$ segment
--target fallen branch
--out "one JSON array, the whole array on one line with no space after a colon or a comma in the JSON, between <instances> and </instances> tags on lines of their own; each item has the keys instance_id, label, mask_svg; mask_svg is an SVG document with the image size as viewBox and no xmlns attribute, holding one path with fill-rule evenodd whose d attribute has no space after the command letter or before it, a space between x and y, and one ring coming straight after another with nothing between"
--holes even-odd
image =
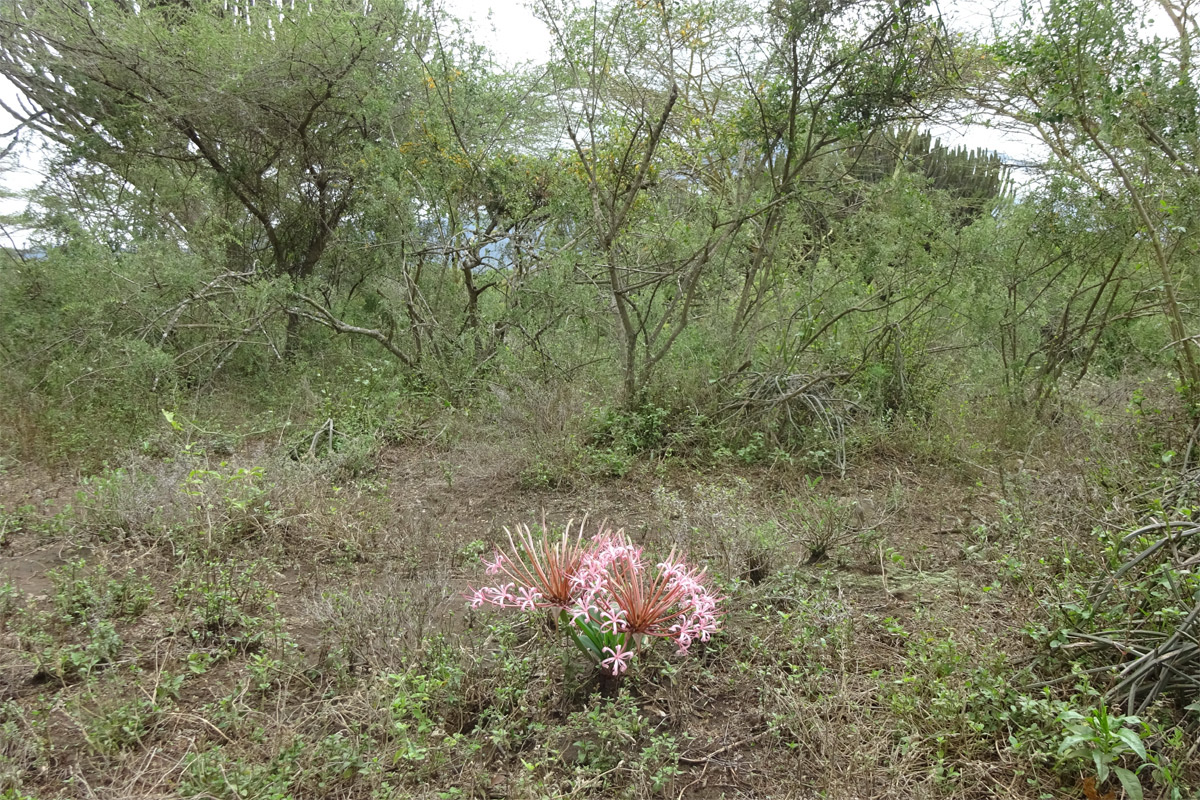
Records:
<instances>
[{"instance_id":1,"label":"fallen branch","mask_svg":"<svg viewBox=\"0 0 1200 800\"><path fill-rule=\"evenodd\" d=\"M329 309L305 295L297 294L298 298L316 310L317 314L313 314L298 308L288 308L286 312L309 320L340 333L360 335L373 339L379 343L407 367L414 368L415 364L409 356L395 344L390 335L376 329L366 328L349 324L335 317Z\"/></svg>"}]
</instances>

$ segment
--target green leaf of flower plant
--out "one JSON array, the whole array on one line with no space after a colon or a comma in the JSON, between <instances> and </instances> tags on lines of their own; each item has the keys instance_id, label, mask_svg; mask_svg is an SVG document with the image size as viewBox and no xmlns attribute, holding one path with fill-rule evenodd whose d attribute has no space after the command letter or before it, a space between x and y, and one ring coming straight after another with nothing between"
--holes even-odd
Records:
<instances>
[{"instance_id":1,"label":"green leaf of flower plant","mask_svg":"<svg viewBox=\"0 0 1200 800\"><path fill-rule=\"evenodd\" d=\"M1126 728L1122 728L1117 732L1117 736L1145 761L1147 756L1144 745L1140 737L1136 731Z\"/></svg>"},{"instance_id":2,"label":"green leaf of flower plant","mask_svg":"<svg viewBox=\"0 0 1200 800\"><path fill-rule=\"evenodd\" d=\"M1113 770L1130 800L1143 800L1143 789L1139 779L1134 773L1124 768L1114 766Z\"/></svg>"}]
</instances>

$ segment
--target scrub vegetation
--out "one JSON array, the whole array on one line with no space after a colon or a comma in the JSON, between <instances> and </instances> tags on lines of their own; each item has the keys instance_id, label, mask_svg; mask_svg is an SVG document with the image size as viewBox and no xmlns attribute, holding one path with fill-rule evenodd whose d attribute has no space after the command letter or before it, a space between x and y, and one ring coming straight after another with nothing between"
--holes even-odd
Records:
<instances>
[{"instance_id":1,"label":"scrub vegetation","mask_svg":"<svg viewBox=\"0 0 1200 800\"><path fill-rule=\"evenodd\" d=\"M1192 10L1165 0L1148 11L1125 0L1055 0L984 36L954 29L935 4L721 0L537 4L554 43L548 64L503 66L439 9L405 3L1 0L0 73L16 87L17 128L0 136L4 168L42 146L47 177L3 230L32 232L0 260L0 798L290 798L1191 798L1200 786L1200 254L1200 127ZM930 132L970 120L1040 140L1039 164L944 145Z\"/></svg>"}]
</instances>

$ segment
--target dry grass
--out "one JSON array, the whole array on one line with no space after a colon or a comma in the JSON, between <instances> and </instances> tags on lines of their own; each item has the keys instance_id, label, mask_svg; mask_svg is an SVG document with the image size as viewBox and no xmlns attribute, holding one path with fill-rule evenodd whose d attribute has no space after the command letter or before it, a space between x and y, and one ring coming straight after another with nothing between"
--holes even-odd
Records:
<instances>
[{"instance_id":1,"label":"dry grass","mask_svg":"<svg viewBox=\"0 0 1200 800\"><path fill-rule=\"evenodd\" d=\"M1090 699L1078 678L1052 683L1070 670L1024 632L1058 625L1055 600L1067 600L1104 558L1092 528L1127 518L1125 465L1115 456L1147 431L1136 426L1100 436L1082 424L1064 424L1015 453L945 469L959 447L934 458L929 439L873 453L841 478L812 479L782 466L701 474L641 465L629 478L530 485L513 442L555 450L554 436L567 431L552 415L535 430L456 428L424 442L381 451L370 474L351 477L337 464L261 452L130 459L122 470L81 485L81 497L15 512L32 488L18 464L4 477L6 591L0 640L0 788L18 796L123 797L694 797L950 798L1080 796L1079 768L1057 762L1058 710ZM584 511L622 526L641 543L682 546L711 569L727 597L723 633L685 659L653 649L621 684L599 680L540 619L468 610L461 594L505 524L541 518L558 525ZM1156 755L1186 771L1187 741L1170 740L1171 708L1149 708L1159 732L1148 740ZM130 571L150 589L144 609L116 615L110 580ZM61 619L63 580L50 571L83 560L74 585L84 600L72 620ZM1145 775L1148 797L1163 788ZM577 396L547 403L575 408Z\"/></svg>"}]
</instances>

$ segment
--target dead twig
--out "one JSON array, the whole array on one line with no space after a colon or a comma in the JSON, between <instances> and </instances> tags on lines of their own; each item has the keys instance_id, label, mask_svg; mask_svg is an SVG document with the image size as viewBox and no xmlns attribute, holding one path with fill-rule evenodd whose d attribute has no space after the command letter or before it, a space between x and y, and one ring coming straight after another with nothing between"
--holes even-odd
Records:
<instances>
[{"instance_id":1,"label":"dead twig","mask_svg":"<svg viewBox=\"0 0 1200 800\"><path fill-rule=\"evenodd\" d=\"M692 757L680 756L678 760L681 763L693 765L698 765L707 764L716 757L726 752L739 748L756 740L767 734L769 730L763 730L758 733L724 746L701 757Z\"/></svg>"}]
</instances>

